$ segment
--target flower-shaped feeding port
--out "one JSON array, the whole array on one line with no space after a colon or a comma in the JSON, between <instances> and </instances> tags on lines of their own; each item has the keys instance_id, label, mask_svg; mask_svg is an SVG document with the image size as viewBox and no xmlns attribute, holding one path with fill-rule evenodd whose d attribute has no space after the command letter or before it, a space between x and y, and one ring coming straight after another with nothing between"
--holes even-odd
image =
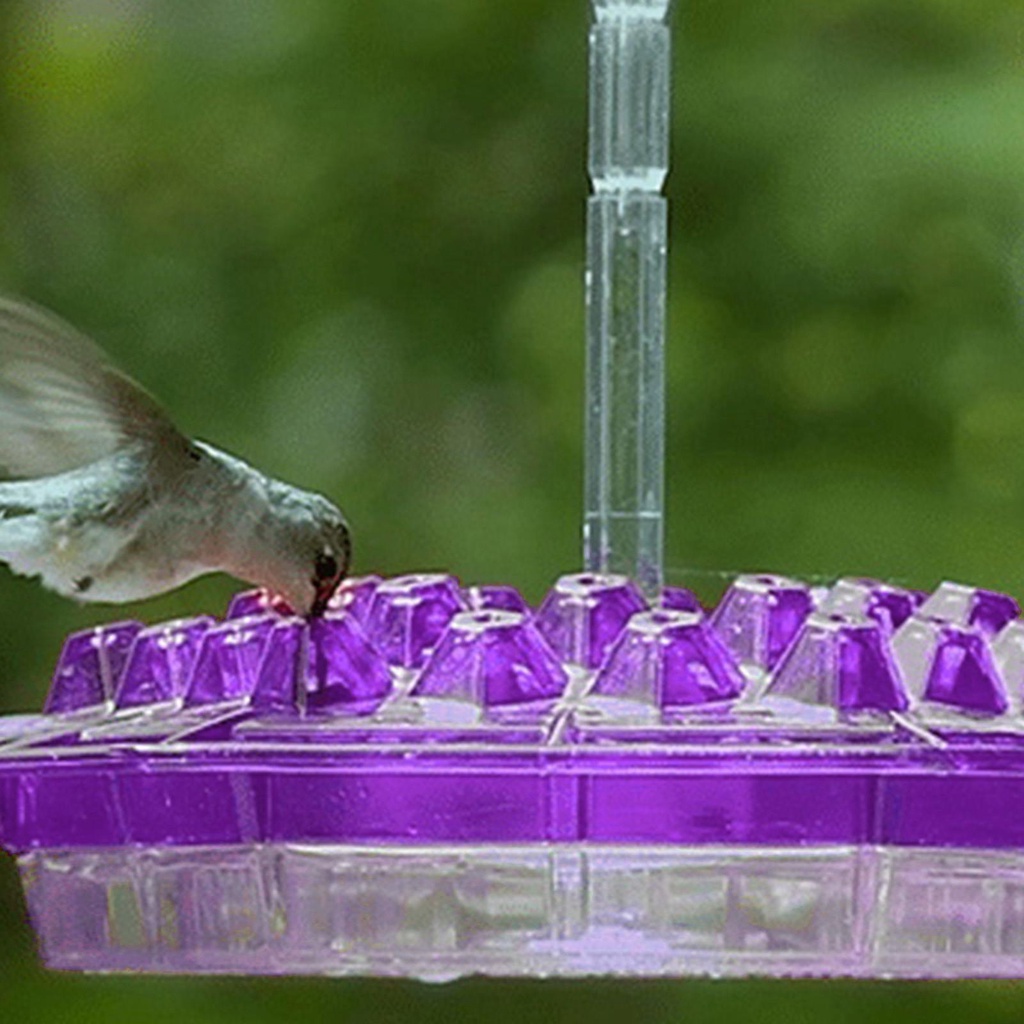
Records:
<instances>
[{"instance_id":1,"label":"flower-shaped feeding port","mask_svg":"<svg viewBox=\"0 0 1024 1024\"><path fill-rule=\"evenodd\" d=\"M563 576L557 580L543 602L537 614L538 628L561 659L568 663L590 669L598 668L632 615L647 608L647 604L636 585L623 576L584 573Z\"/></svg>"},{"instance_id":2,"label":"flower-shaped feeding port","mask_svg":"<svg viewBox=\"0 0 1024 1024\"><path fill-rule=\"evenodd\" d=\"M348 578L341 583L328 603L328 611L334 613L345 612L354 617L363 625L367 623L374 596L382 581L380 576L374 574L365 576Z\"/></svg>"},{"instance_id":3,"label":"flower-shaped feeding port","mask_svg":"<svg viewBox=\"0 0 1024 1024\"><path fill-rule=\"evenodd\" d=\"M440 574L417 574L393 578L382 583L376 588L368 613L368 630L382 654L391 665L408 669L420 669L455 614L466 609L466 602L454 577Z\"/></svg>"},{"instance_id":4,"label":"flower-shaped feeding port","mask_svg":"<svg viewBox=\"0 0 1024 1024\"><path fill-rule=\"evenodd\" d=\"M879 622L889 634L894 633L912 615L927 596L873 579L847 577L839 580L830 588L816 609L823 614L849 615L858 616L865 615Z\"/></svg>"},{"instance_id":5,"label":"flower-shaped feeding port","mask_svg":"<svg viewBox=\"0 0 1024 1024\"><path fill-rule=\"evenodd\" d=\"M979 625L965 625L922 614L927 605L905 623L893 638L893 650L903 672L910 694L920 701L932 702L976 714L1002 716L1010 707L1009 693L992 653L987 630Z\"/></svg>"},{"instance_id":6,"label":"flower-shaped feeding port","mask_svg":"<svg viewBox=\"0 0 1024 1024\"><path fill-rule=\"evenodd\" d=\"M1018 712L1024 703L1024 621L1015 618L1009 622L990 643L991 650L1005 685L1007 697L1013 710Z\"/></svg>"},{"instance_id":7,"label":"flower-shaped feeding port","mask_svg":"<svg viewBox=\"0 0 1024 1024\"><path fill-rule=\"evenodd\" d=\"M813 606L810 590L806 585L782 576L759 574L740 576L732 583L711 616L710 623L746 671L753 675L759 675L775 666L789 647Z\"/></svg>"},{"instance_id":8,"label":"flower-shaped feeding port","mask_svg":"<svg viewBox=\"0 0 1024 1024\"><path fill-rule=\"evenodd\" d=\"M975 627L990 638L1000 632L1006 624L1020 615L1020 606L1012 596L993 591L945 581L939 588L924 601L917 613L920 618L933 618L968 627Z\"/></svg>"},{"instance_id":9,"label":"flower-shaped feeding port","mask_svg":"<svg viewBox=\"0 0 1024 1024\"><path fill-rule=\"evenodd\" d=\"M277 614L258 614L236 619L230 619L206 632L191 676L185 702L189 707L244 701L252 697L258 672L271 631L279 620Z\"/></svg>"},{"instance_id":10,"label":"flower-shaped feeding port","mask_svg":"<svg viewBox=\"0 0 1024 1024\"><path fill-rule=\"evenodd\" d=\"M907 710L909 702L899 670L889 650L887 629L882 623L865 615L844 615L813 613L805 621L796 639L773 673L764 694L766 698L782 698L843 713L870 711L885 712Z\"/></svg>"},{"instance_id":11,"label":"flower-shaped feeding port","mask_svg":"<svg viewBox=\"0 0 1024 1024\"><path fill-rule=\"evenodd\" d=\"M216 623L209 615L164 623L144 629L138 633L119 682L115 703L119 709L179 702L184 699L203 638Z\"/></svg>"},{"instance_id":12,"label":"flower-shaped feeding port","mask_svg":"<svg viewBox=\"0 0 1024 1024\"><path fill-rule=\"evenodd\" d=\"M524 613L529 613L529 607L517 588L505 585L480 585L467 588L465 595L469 608L473 610L481 610L490 609Z\"/></svg>"},{"instance_id":13,"label":"flower-shaped feeding port","mask_svg":"<svg viewBox=\"0 0 1024 1024\"><path fill-rule=\"evenodd\" d=\"M102 705L112 701L122 670L137 636L143 627L141 623L132 621L102 626L72 634L65 642L50 688L44 710L48 714L64 713Z\"/></svg>"},{"instance_id":14,"label":"flower-shaped feeding port","mask_svg":"<svg viewBox=\"0 0 1024 1024\"><path fill-rule=\"evenodd\" d=\"M733 700L741 694L745 682L731 653L701 615L695 612L657 609L633 615L613 647L595 680L589 697L633 702L663 711L676 708L711 705Z\"/></svg>"},{"instance_id":15,"label":"flower-shaped feeding port","mask_svg":"<svg viewBox=\"0 0 1024 1024\"><path fill-rule=\"evenodd\" d=\"M567 673L532 620L522 612L489 609L462 613L455 616L411 692L411 697L460 702L476 713L485 714L503 709L522 711L524 706L549 703L562 695L568 681Z\"/></svg>"},{"instance_id":16,"label":"flower-shaped feeding port","mask_svg":"<svg viewBox=\"0 0 1024 1024\"><path fill-rule=\"evenodd\" d=\"M274 624L268 640L266 655L261 662L252 700L253 707L260 711L314 713L369 713L376 709L392 690L392 681L387 664L378 650L367 638L357 619L351 614L328 613L324 618L308 622L300 618L284 619Z\"/></svg>"}]
</instances>

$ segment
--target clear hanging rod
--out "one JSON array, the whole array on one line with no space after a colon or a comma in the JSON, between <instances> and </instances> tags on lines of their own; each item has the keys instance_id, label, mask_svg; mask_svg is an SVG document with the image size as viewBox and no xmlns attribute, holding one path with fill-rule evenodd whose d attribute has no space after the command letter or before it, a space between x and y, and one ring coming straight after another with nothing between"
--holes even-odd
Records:
<instances>
[{"instance_id":1,"label":"clear hanging rod","mask_svg":"<svg viewBox=\"0 0 1024 1024\"><path fill-rule=\"evenodd\" d=\"M660 592L663 570L664 462L664 345L667 231L667 200L660 194L668 168L670 34L666 21L670 0L594 0L594 19L590 33L589 174L594 193L588 198L586 296L587 318L584 563L589 571L622 573L635 579L650 598Z\"/></svg>"}]
</instances>

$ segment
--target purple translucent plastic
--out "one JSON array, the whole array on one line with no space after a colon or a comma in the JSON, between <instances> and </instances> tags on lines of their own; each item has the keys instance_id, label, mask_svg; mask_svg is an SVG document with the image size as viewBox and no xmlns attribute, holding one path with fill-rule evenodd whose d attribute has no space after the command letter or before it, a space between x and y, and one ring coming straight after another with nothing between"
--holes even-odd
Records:
<instances>
[{"instance_id":1,"label":"purple translucent plastic","mask_svg":"<svg viewBox=\"0 0 1024 1024\"><path fill-rule=\"evenodd\" d=\"M394 578L383 582L377 587L369 610L368 629L376 644L390 664L406 668L419 668L440 638L452 617L467 607L455 577L438 574L417 574Z\"/></svg>"},{"instance_id":2,"label":"purple translucent plastic","mask_svg":"<svg viewBox=\"0 0 1024 1024\"><path fill-rule=\"evenodd\" d=\"M732 655L698 612L657 609L634 615L612 649L594 682L592 695L639 701L662 709L727 701L738 697L744 688L744 680Z\"/></svg>"},{"instance_id":3,"label":"purple translucent plastic","mask_svg":"<svg viewBox=\"0 0 1024 1024\"><path fill-rule=\"evenodd\" d=\"M588 668L598 667L632 615L647 608L646 602L634 583L622 576L584 573L561 577L548 593L537 614L538 627L556 653L566 662Z\"/></svg>"},{"instance_id":4,"label":"purple translucent plastic","mask_svg":"<svg viewBox=\"0 0 1024 1024\"><path fill-rule=\"evenodd\" d=\"M950 588L890 631L907 606L905 594L872 581L843 581L819 597L824 610L805 616L810 592L801 584L763 576L738 579L712 620L693 610L647 609L633 587L620 577L572 576L558 581L538 615L470 605L509 597L507 589L462 591L450 576L354 581L325 618L311 622L272 611L223 621L104 627L68 639L48 702L51 712L0 730L0 843L11 849L280 842L385 843L575 842L660 844L751 843L1024 846L1024 824L1005 810L1024 798L1024 745L1014 716L1024 679L1024 626L1011 618L993 639L986 631L1010 610L1006 601L981 601L971 588ZM161 707L161 715L114 718L109 696L134 644L118 697L125 708ZM52 713L90 708L86 722ZM978 607L1002 611L972 625ZM187 654L203 634L190 672Z\"/></svg>"},{"instance_id":5,"label":"purple translucent plastic","mask_svg":"<svg viewBox=\"0 0 1024 1024\"><path fill-rule=\"evenodd\" d=\"M915 611L923 601L923 596L919 593L894 586L877 580L860 578L847 578L839 580L830 590L817 608L823 613L860 616L865 615L875 620L890 634L896 631Z\"/></svg>"},{"instance_id":6,"label":"purple translucent plastic","mask_svg":"<svg viewBox=\"0 0 1024 1024\"><path fill-rule=\"evenodd\" d=\"M795 641L774 672L766 692L770 697L783 697L844 712L861 711L905 711L910 705L900 673L887 645L888 629L877 621L866 616L845 616L816 613L808 617Z\"/></svg>"},{"instance_id":7,"label":"purple translucent plastic","mask_svg":"<svg viewBox=\"0 0 1024 1024\"><path fill-rule=\"evenodd\" d=\"M515 587L504 585L482 585L466 589L466 598L470 609L477 610L492 609L523 613L528 613L530 609L521 594Z\"/></svg>"},{"instance_id":8,"label":"purple translucent plastic","mask_svg":"<svg viewBox=\"0 0 1024 1024\"><path fill-rule=\"evenodd\" d=\"M977 590L970 614L969 623L977 627L988 636L994 636L1010 621L1020 616L1020 607L1017 601L1009 596L989 591Z\"/></svg>"},{"instance_id":9,"label":"purple translucent plastic","mask_svg":"<svg viewBox=\"0 0 1024 1024\"><path fill-rule=\"evenodd\" d=\"M284 599L264 589L253 589L238 593L231 600L225 614L225 619L234 619L270 613L274 613L285 616L294 614L291 608Z\"/></svg>"},{"instance_id":10,"label":"purple translucent plastic","mask_svg":"<svg viewBox=\"0 0 1024 1024\"><path fill-rule=\"evenodd\" d=\"M143 627L139 622L123 622L98 627L73 634L66 641L54 675L44 710L48 714L70 712L102 704L112 699L122 669L137 635Z\"/></svg>"},{"instance_id":11,"label":"purple translucent plastic","mask_svg":"<svg viewBox=\"0 0 1024 1024\"><path fill-rule=\"evenodd\" d=\"M922 596L918 593L889 586L875 584L872 588L866 608L866 614L878 621L890 634L900 627L915 611L922 601Z\"/></svg>"},{"instance_id":12,"label":"purple translucent plastic","mask_svg":"<svg viewBox=\"0 0 1024 1024\"><path fill-rule=\"evenodd\" d=\"M923 602L917 614L923 618L938 618L957 625L978 627L984 635L991 637L998 633L1006 624L1020 615L1019 603L1011 596L992 591L949 582L945 582Z\"/></svg>"},{"instance_id":13,"label":"purple translucent plastic","mask_svg":"<svg viewBox=\"0 0 1024 1024\"><path fill-rule=\"evenodd\" d=\"M711 624L739 661L758 669L772 669L788 648L813 606L810 590L806 585L783 577L763 574L739 576L725 594L711 617Z\"/></svg>"},{"instance_id":14,"label":"purple translucent plastic","mask_svg":"<svg viewBox=\"0 0 1024 1024\"><path fill-rule=\"evenodd\" d=\"M665 586L661 593L660 604L663 608L680 611L703 613L702 605L696 595L687 588L676 586Z\"/></svg>"},{"instance_id":15,"label":"purple translucent plastic","mask_svg":"<svg viewBox=\"0 0 1024 1024\"><path fill-rule=\"evenodd\" d=\"M557 698L561 695L567 683L567 673L532 621L524 613L489 609L458 614L452 621L412 691L413 696L462 700L483 708Z\"/></svg>"},{"instance_id":16,"label":"purple translucent plastic","mask_svg":"<svg viewBox=\"0 0 1024 1024\"><path fill-rule=\"evenodd\" d=\"M165 623L142 630L137 636L120 680L115 701L117 707L126 708L179 700L184 698L203 636L215 623L211 617L204 616Z\"/></svg>"},{"instance_id":17,"label":"purple translucent plastic","mask_svg":"<svg viewBox=\"0 0 1024 1024\"><path fill-rule=\"evenodd\" d=\"M909 691L913 697L977 713L999 715L1011 708L1010 693L992 651L989 634L980 627L923 615L928 603L906 622L893 637L892 645L897 660L901 666ZM956 609L951 611L957 619L969 618Z\"/></svg>"},{"instance_id":18,"label":"purple translucent plastic","mask_svg":"<svg viewBox=\"0 0 1024 1024\"><path fill-rule=\"evenodd\" d=\"M945 624L940 627L938 641L924 693L926 699L980 713L998 715L1007 711L1009 707L1008 695L982 630Z\"/></svg>"},{"instance_id":19,"label":"purple translucent plastic","mask_svg":"<svg viewBox=\"0 0 1024 1024\"><path fill-rule=\"evenodd\" d=\"M393 688L388 666L378 651L369 641L354 616L342 613L329 615L311 623L299 618L284 619L275 624L268 638L266 652L261 662L251 705L257 709L316 712L354 710L373 710Z\"/></svg>"},{"instance_id":20,"label":"purple translucent plastic","mask_svg":"<svg viewBox=\"0 0 1024 1024\"><path fill-rule=\"evenodd\" d=\"M1017 619L1008 623L991 642L991 649L1001 676L1005 684L1008 698L1012 707L1019 711L1024 703L1024 621Z\"/></svg>"},{"instance_id":21,"label":"purple translucent plastic","mask_svg":"<svg viewBox=\"0 0 1024 1024\"><path fill-rule=\"evenodd\" d=\"M328 603L328 609L332 612L347 612L365 625L368 619L374 596L382 581L382 577L375 575L349 578L342 582Z\"/></svg>"},{"instance_id":22,"label":"purple translucent plastic","mask_svg":"<svg viewBox=\"0 0 1024 1024\"><path fill-rule=\"evenodd\" d=\"M238 701L250 698L255 687L258 670L270 632L281 619L276 613L265 613L226 621L205 633L189 683L185 704L192 706Z\"/></svg>"}]
</instances>

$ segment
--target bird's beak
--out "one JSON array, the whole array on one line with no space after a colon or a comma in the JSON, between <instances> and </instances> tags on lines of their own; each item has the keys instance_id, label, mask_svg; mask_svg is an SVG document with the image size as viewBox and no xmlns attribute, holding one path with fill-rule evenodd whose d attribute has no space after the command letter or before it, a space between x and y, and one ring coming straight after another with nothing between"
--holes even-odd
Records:
<instances>
[{"instance_id":1,"label":"bird's beak","mask_svg":"<svg viewBox=\"0 0 1024 1024\"><path fill-rule=\"evenodd\" d=\"M325 613L328 603L336 588L338 580L323 582L317 589L309 614L310 618L319 618Z\"/></svg>"}]
</instances>

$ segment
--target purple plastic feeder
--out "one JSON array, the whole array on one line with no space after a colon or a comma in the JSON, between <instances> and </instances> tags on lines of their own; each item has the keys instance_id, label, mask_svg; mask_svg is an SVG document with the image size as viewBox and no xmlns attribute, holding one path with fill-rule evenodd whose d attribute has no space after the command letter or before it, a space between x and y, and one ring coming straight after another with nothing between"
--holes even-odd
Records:
<instances>
[{"instance_id":1,"label":"purple plastic feeder","mask_svg":"<svg viewBox=\"0 0 1024 1024\"><path fill-rule=\"evenodd\" d=\"M364 621L348 596L314 623L275 611L225 620L103 627L68 639L44 714L0 720L0 842L19 859L43 957L53 967L84 970L359 973L452 977L468 973L829 974L904 976L1020 975L1024 956L1024 823L1005 810L1024 797L1024 732L1017 717L1024 651L1020 621L1011 618L992 639L967 602L926 601L954 619L911 614L894 633L874 598L889 591L873 581L842 581L822 596L822 606L846 610L805 614L808 590L796 581L741 577L722 606L733 648L701 613L647 606L622 578L585 574L559 579L538 616L479 605L505 588L460 591L451 577L421 575L354 583L352 594L371 593ZM785 651L753 678L739 671L734 650L772 661L772 636ZM962 930L966 914L991 920L982 946Z\"/></svg>"}]
</instances>

